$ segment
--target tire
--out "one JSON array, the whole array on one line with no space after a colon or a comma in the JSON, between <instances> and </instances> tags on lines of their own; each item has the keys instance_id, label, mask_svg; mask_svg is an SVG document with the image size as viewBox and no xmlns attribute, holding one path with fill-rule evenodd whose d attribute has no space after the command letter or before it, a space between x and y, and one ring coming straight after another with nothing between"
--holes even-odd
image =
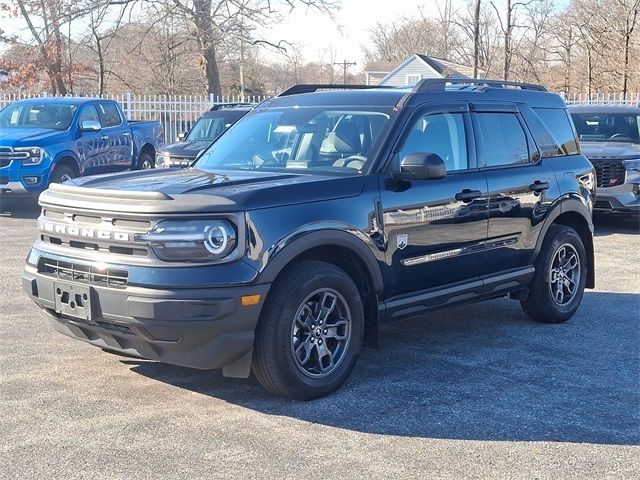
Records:
<instances>
[{"instance_id":1,"label":"tire","mask_svg":"<svg viewBox=\"0 0 640 480\"><path fill-rule=\"evenodd\" d=\"M583 295L587 277L587 258L585 249L581 238L572 228L562 225L552 225L547 232L543 245L535 265L535 274L526 299L520 302L526 314L533 320L544 323L562 323L571 318L580 305ZM570 268L569 263L573 264L574 256L578 262L577 266Z\"/></svg>"},{"instance_id":2,"label":"tire","mask_svg":"<svg viewBox=\"0 0 640 480\"><path fill-rule=\"evenodd\" d=\"M74 170L70 167L66 165L59 165L55 167L50 180L50 183L62 183L68 180L72 179L76 177Z\"/></svg>"},{"instance_id":3,"label":"tire","mask_svg":"<svg viewBox=\"0 0 640 480\"><path fill-rule=\"evenodd\" d=\"M155 168L155 161L154 156L147 152L141 152L138 159L136 166L136 170L146 170Z\"/></svg>"},{"instance_id":4,"label":"tire","mask_svg":"<svg viewBox=\"0 0 640 480\"><path fill-rule=\"evenodd\" d=\"M364 330L364 309L358 288L348 274L334 265L318 261L299 261L287 268L275 282L264 306L256 331L252 371L260 383L272 393L288 398L300 400L310 400L330 394L343 384L353 369L362 345ZM320 303L325 305L324 311L318 308Z\"/></svg>"}]
</instances>

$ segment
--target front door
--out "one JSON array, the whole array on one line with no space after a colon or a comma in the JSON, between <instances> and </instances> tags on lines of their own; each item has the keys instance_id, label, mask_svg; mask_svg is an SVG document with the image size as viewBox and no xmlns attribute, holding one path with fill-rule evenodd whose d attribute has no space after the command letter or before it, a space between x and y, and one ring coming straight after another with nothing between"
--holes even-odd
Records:
<instances>
[{"instance_id":1,"label":"front door","mask_svg":"<svg viewBox=\"0 0 640 480\"><path fill-rule=\"evenodd\" d=\"M481 275L484 264L484 247L488 225L486 176L476 168L475 149L471 130L469 113L465 102L446 106L426 107L417 111L407 125L386 176L381 177L381 196L383 224L387 246L386 259L389 283L386 296L390 297L476 279ZM391 177L391 172L399 170L400 160L409 153L437 153L445 162L448 171L444 178L435 180L398 180Z\"/></svg>"},{"instance_id":2,"label":"front door","mask_svg":"<svg viewBox=\"0 0 640 480\"><path fill-rule=\"evenodd\" d=\"M79 160L82 175L91 175L104 173L104 166L109 160L109 144L104 138L102 131L81 131L82 122L88 121L101 123L96 106L93 103L82 105L78 116L77 125L79 136L77 143L77 153Z\"/></svg>"}]
</instances>

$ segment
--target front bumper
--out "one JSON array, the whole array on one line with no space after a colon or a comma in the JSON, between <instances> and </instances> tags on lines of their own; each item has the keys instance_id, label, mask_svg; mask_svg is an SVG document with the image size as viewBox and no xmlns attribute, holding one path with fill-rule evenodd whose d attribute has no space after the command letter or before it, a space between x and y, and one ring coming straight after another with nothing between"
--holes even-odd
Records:
<instances>
[{"instance_id":1,"label":"front bumper","mask_svg":"<svg viewBox=\"0 0 640 480\"><path fill-rule=\"evenodd\" d=\"M24 290L45 312L58 332L105 349L141 358L201 369L222 369L225 376L248 377L255 330L263 303L270 286L269 284L229 287L185 289L170 288L160 289L135 286L110 287L63 280L38 272L36 267L27 264L22 276ZM65 314L56 304L56 288L61 284L81 288L88 292L90 299L88 319ZM256 305L241 306L241 296L260 294L260 301Z\"/></svg>"},{"instance_id":2,"label":"front bumper","mask_svg":"<svg viewBox=\"0 0 640 480\"><path fill-rule=\"evenodd\" d=\"M613 187L601 187L596 190L596 201L594 207L594 212L607 213L634 214L640 214L640 195L634 192L634 187L637 191L638 187L632 182ZM636 180L640 182L640 178Z\"/></svg>"}]
</instances>

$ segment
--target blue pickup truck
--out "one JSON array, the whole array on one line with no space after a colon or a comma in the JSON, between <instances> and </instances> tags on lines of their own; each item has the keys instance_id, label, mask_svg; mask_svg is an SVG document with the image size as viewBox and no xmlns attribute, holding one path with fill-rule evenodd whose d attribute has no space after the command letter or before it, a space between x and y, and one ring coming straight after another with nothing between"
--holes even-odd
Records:
<instances>
[{"instance_id":1,"label":"blue pickup truck","mask_svg":"<svg viewBox=\"0 0 640 480\"><path fill-rule=\"evenodd\" d=\"M67 98L30 99L14 102L0 111L0 196L14 196L39 193L51 183L59 183L78 176L102 174L131 169L147 169L155 167L155 152L162 144L162 127L158 121L128 121L118 103L111 100L91 98Z\"/></svg>"}]
</instances>

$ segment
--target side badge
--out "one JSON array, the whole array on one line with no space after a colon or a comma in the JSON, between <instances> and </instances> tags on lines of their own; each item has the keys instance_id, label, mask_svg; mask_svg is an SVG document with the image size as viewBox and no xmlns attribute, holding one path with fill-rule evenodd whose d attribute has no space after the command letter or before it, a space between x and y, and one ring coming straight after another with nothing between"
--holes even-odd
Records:
<instances>
[{"instance_id":1,"label":"side badge","mask_svg":"<svg viewBox=\"0 0 640 480\"><path fill-rule=\"evenodd\" d=\"M408 235L406 234L401 234L397 236L397 248L401 250L403 249L407 246L408 242Z\"/></svg>"}]
</instances>

